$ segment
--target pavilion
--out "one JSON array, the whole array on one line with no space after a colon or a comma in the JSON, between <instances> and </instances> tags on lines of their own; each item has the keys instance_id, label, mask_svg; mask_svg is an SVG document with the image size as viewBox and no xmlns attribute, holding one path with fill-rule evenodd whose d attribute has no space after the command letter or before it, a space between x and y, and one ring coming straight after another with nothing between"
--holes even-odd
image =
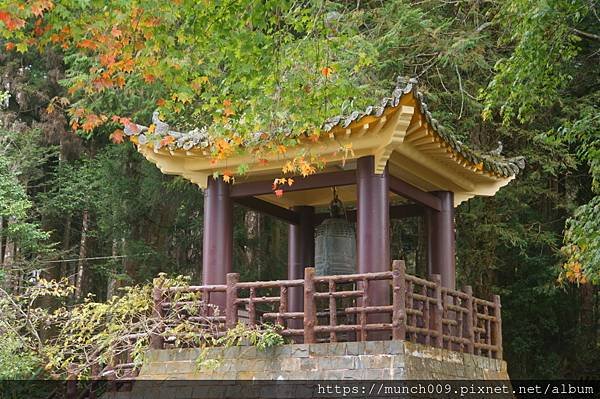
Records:
<instances>
[{"instance_id":1,"label":"pavilion","mask_svg":"<svg viewBox=\"0 0 600 399\"><path fill-rule=\"evenodd\" d=\"M442 286L455 289L455 241L454 208L473 196L491 196L513 179L525 165L522 158L507 159L497 154L479 152L468 147L443 128L431 115L415 82L411 80L396 88L391 97L383 99L380 104L348 115L331 118L322 125L320 141L314 142L307 137L285 154L273 154L261 162L250 154L215 161L206 150L210 138L199 129L186 133L173 132L163 125L155 128L174 138L168 146L158 146L147 141L145 126L125 130L128 135L137 136L138 150L165 174L180 175L204 189L203 285L224 284L228 273L232 272L233 232L232 207L236 203L289 222L288 279L302 279L305 267L314 266L314 229L326 216L317 209L327 206L331 200L331 187L335 187L342 201L355 205L356 210L349 213L349 217L357 221L357 273L366 273L390 270L390 219L421 215L426 219L428 248L428 274L440 274ZM282 177L282 165L302 153L316 154L327 161L324 168L307 177L293 176L293 185L284 187L284 195L275 195L272 187L274 179ZM240 164L250 165L248 173L229 183L213 175L226 169L233 170ZM302 292L290 292L289 309L302 310ZM384 302L385 290L374 290L371 296L372 303ZM339 150L351 147L352 153Z\"/></svg>"}]
</instances>

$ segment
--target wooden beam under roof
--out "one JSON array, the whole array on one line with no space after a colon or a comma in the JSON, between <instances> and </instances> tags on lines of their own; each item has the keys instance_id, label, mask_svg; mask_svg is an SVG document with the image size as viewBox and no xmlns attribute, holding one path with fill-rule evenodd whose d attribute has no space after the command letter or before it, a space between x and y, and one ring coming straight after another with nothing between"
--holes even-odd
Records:
<instances>
[{"instance_id":1,"label":"wooden beam under roof","mask_svg":"<svg viewBox=\"0 0 600 399\"><path fill-rule=\"evenodd\" d=\"M344 186L356 184L356 173L353 169L348 171L331 172L306 176L308 177L296 176L292 177L294 183L290 186L283 187L285 192L290 192L338 186ZM235 184L231 187L231 197L235 199L251 196L273 194L273 181L258 181L256 182L251 182Z\"/></svg>"},{"instance_id":2,"label":"wooden beam under roof","mask_svg":"<svg viewBox=\"0 0 600 399\"><path fill-rule=\"evenodd\" d=\"M421 190L420 189L405 182L395 177L390 175L389 180L389 189L394 193L435 210L440 211L441 209L441 200L432 194Z\"/></svg>"},{"instance_id":3,"label":"wooden beam under roof","mask_svg":"<svg viewBox=\"0 0 600 399\"><path fill-rule=\"evenodd\" d=\"M401 219L411 217L418 217L424 215L425 211L422 205L418 204L406 204L404 205L394 205L390 206L390 219ZM320 213L315 215L314 220L315 226L320 224L330 216L326 213ZM356 222L356 210L350 210L346 212L348 221L351 222Z\"/></svg>"},{"instance_id":4,"label":"wooden beam under roof","mask_svg":"<svg viewBox=\"0 0 600 399\"><path fill-rule=\"evenodd\" d=\"M300 224L300 217L297 212L278 206L257 198L251 197L245 197L241 198L235 198L234 202L248 208L274 217L282 220L288 223L297 225Z\"/></svg>"}]
</instances>

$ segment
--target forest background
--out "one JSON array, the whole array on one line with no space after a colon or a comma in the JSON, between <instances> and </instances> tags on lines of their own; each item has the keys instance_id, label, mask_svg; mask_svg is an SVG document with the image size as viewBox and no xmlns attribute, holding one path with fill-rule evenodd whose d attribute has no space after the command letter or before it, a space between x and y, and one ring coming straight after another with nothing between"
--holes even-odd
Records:
<instances>
[{"instance_id":1,"label":"forest background","mask_svg":"<svg viewBox=\"0 0 600 399\"><path fill-rule=\"evenodd\" d=\"M0 283L7 298L16 298L40 279L68 279L75 289L68 293L70 307L92 294L99 302L120 294L122 287L148 282L160 272L189 275L197 282L201 274L203 205L201 189L181 178L164 175L140 155L122 131L131 121L148 125L156 108L170 125L183 129L209 125L212 157L222 159L249 148L231 145L246 140L256 130L272 134L261 146L284 156L299 134L312 134L326 118L373 104L392 89L398 76L417 78L435 117L459 139L482 151L494 150L502 141L502 155L526 157L526 170L493 198L473 198L457 208L457 265L460 283L473 285L475 295L486 297L493 293L502 295L505 358L512 378L597 377L600 373L600 133L600 16L596 0L445 0L330 1L252 0L152 2L148 1L0 0ZM236 206L234 269L246 280L285 278L287 255L286 224ZM425 253L422 221L410 219L393 224L393 259L406 259L412 272L423 274ZM3 330L0 339L0 364L20 364L2 377L30 377L44 362L16 331ZM309 157L294 160L294 172L309 173L318 165ZM247 171L243 168L219 172L228 180ZM53 301L38 301L41 308L53 309Z\"/></svg>"}]
</instances>

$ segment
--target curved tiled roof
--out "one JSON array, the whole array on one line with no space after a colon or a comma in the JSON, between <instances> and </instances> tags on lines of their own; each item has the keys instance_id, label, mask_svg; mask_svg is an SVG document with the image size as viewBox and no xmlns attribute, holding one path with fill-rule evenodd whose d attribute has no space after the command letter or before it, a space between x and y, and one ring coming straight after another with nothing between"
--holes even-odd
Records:
<instances>
[{"instance_id":1,"label":"curved tiled roof","mask_svg":"<svg viewBox=\"0 0 600 399\"><path fill-rule=\"evenodd\" d=\"M398 106L403 96L412 93L421 112L427 122L440 137L444 141L449 145L452 150L460 155L473 164L482 164L484 170L493 172L505 177L517 175L525 166L525 162L524 157L505 158L500 156L482 152L472 149L457 139L440 124L432 115L424 99L424 95L417 90L417 79L404 80L400 79L398 84L392 93L392 96L382 99L380 104L376 106L369 106L363 111L355 111L348 115L329 118L323 125L322 129L327 132L337 127L345 128L367 116L381 117L387 109Z\"/></svg>"},{"instance_id":2,"label":"curved tiled roof","mask_svg":"<svg viewBox=\"0 0 600 399\"><path fill-rule=\"evenodd\" d=\"M379 105L369 106L363 111L354 111L347 115L336 116L328 119L323 123L321 130L326 133L338 128L347 129L352 123L359 124L364 117L380 117L389 109L397 107L405 95L412 94L418 107L426 122L439 137L455 153L474 165L481 165L481 171L492 173L504 177L516 176L525 166L524 157L505 158L499 155L474 150L458 140L433 117L424 99L424 95L417 90L417 82L414 78L409 80L400 80L390 97L383 98ZM170 131L165 123L159 122L162 129L156 127L153 136L160 139L150 141L148 134L148 127L132 124L125 126L125 134L129 136L137 136L137 140L140 145L145 145L153 143L155 151L165 146L172 150L177 149L190 150L194 148L208 148L212 143L206 127L193 129L187 132ZM249 146L259 144L261 134L256 134L243 144ZM165 144L160 138L168 135L173 136L173 141Z\"/></svg>"}]
</instances>

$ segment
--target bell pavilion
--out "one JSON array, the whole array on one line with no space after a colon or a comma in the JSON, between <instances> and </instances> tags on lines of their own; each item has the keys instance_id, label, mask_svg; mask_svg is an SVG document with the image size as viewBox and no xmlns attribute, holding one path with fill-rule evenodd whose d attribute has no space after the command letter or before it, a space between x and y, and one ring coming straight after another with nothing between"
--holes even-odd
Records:
<instances>
[{"instance_id":1,"label":"bell pavilion","mask_svg":"<svg viewBox=\"0 0 600 399\"><path fill-rule=\"evenodd\" d=\"M375 106L326 120L322 128L322 137L317 143L307 137L284 156L273 154L264 162L247 155L214 161L205 150L209 137L197 130L188 133L168 132L176 138L173 147L156 148L151 143L143 144L144 127L125 133L138 136L138 150L165 174L180 175L198 185L204 192L203 284L223 284L232 269L232 208L235 203L289 222L288 261L288 279L302 278L304 268L315 265L315 228L321 224L327 215L315 211L329 205L333 186L343 204L354 204L356 209L348 212L347 217L356 222L356 273L390 271L390 219L420 216L426 219L428 248L428 274L440 274L443 286L455 289L455 238L454 209L463 202L475 196L492 196L515 177L524 165L523 158L506 159L499 156L475 151L456 139L433 118L415 81L409 81ZM293 185L284 187L284 195L275 195L272 181L281 177L283 164L301 153L314 154L327 161L325 167L313 175L293 177ZM249 165L249 172L231 184L213 175L226 169L234 169L241 164ZM290 297L296 309L302 299ZM351 153L339 150L344 147L353 149ZM154 118L156 124L163 123Z\"/></svg>"},{"instance_id":2,"label":"bell pavilion","mask_svg":"<svg viewBox=\"0 0 600 399\"><path fill-rule=\"evenodd\" d=\"M492 196L511 181L524 166L523 158L503 158L498 152L484 153L471 149L445 130L431 115L414 81L407 81L378 105L324 121L317 142L306 136L285 154L274 154L260 161L252 155L240 155L216 161L210 156L211 138L203 128L184 133L173 131L154 114L152 129L141 125L126 126L125 131L145 157L166 174L182 176L201 187L204 193L204 219L202 280L199 286L153 287L154 315L165 323L149 333L151 350L139 376L146 379L247 379L280 380L325 379L509 379L502 358L501 303L498 294L488 301L474 296L471 286L456 288L454 208L475 196ZM233 207L236 203L289 223L287 279L248 282L232 271L233 241ZM182 319L194 323L202 340L207 325L220 336L241 323L258 329L274 324L289 346L262 353L242 348L211 348L206 357L228 361L213 371L197 369L198 351L178 348L177 325ZM421 216L427 228L427 278L408 274L403 260L392 260L390 252L390 220ZM325 160L325 167L307 176L292 176L293 184L273 189L274 180L282 178L282 167L290 160L309 153ZM222 178L224 171L249 164L249 172L232 180ZM101 373L119 374L119 370L132 370L130 361L111 365ZM183 294L201 295L190 302Z\"/></svg>"}]
</instances>

